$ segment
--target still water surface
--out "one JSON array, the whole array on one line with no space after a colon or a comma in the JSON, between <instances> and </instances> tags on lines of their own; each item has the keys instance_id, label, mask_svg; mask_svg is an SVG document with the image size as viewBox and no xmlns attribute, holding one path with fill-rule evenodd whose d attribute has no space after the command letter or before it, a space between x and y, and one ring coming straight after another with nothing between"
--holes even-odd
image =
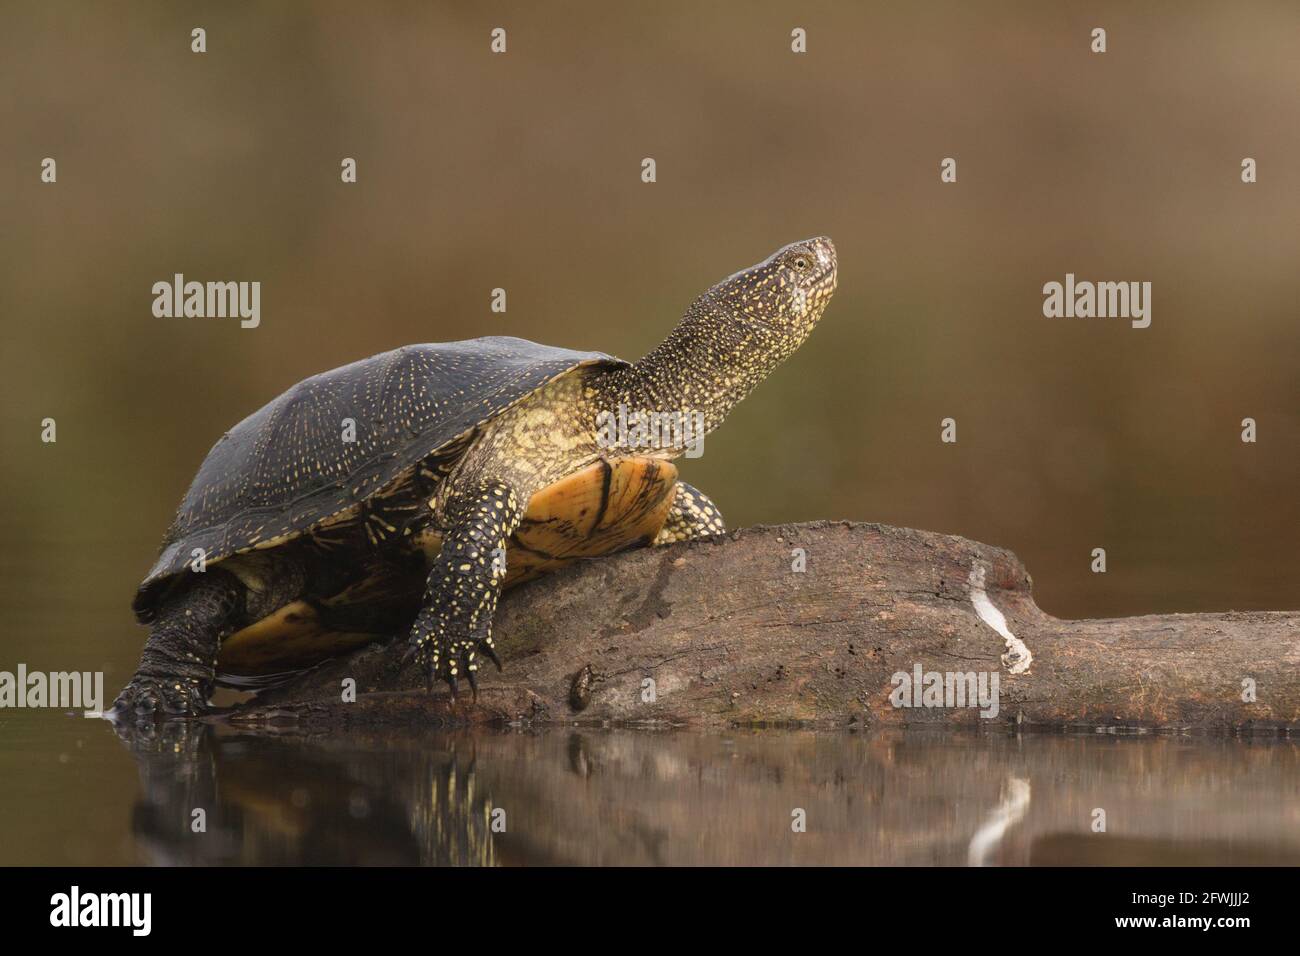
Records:
<instances>
[{"instance_id":1,"label":"still water surface","mask_svg":"<svg viewBox=\"0 0 1300 956\"><path fill-rule=\"evenodd\" d=\"M344 733L323 738L175 723L149 743L124 744L107 723L48 711L9 711L0 716L0 864L856 864L1300 864L1300 747L1290 740L1040 735L1008 736L897 732L881 735L762 730L721 734L598 730ZM806 833L791 830L796 809L806 812ZM1098 809L1105 811L1106 833L1092 832ZM194 832L195 809L206 815L206 832Z\"/></svg>"}]
</instances>

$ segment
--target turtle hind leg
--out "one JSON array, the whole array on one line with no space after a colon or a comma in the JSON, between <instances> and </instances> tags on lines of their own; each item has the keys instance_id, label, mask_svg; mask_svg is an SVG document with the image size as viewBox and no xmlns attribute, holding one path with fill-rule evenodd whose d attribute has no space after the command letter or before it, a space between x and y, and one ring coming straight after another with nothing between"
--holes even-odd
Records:
<instances>
[{"instance_id":1,"label":"turtle hind leg","mask_svg":"<svg viewBox=\"0 0 1300 956\"><path fill-rule=\"evenodd\" d=\"M675 497L665 524L653 542L657 546L723 534L726 530L724 519L719 509L706 495L685 482L678 482Z\"/></svg>"},{"instance_id":2,"label":"turtle hind leg","mask_svg":"<svg viewBox=\"0 0 1300 956\"><path fill-rule=\"evenodd\" d=\"M215 666L222 639L232 633L237 615L242 611L246 588L236 576L220 568L213 568L194 576L187 586L163 602L152 625L135 674L119 694L109 714L114 720L175 716L197 716L205 710L214 685Z\"/></svg>"}]
</instances>

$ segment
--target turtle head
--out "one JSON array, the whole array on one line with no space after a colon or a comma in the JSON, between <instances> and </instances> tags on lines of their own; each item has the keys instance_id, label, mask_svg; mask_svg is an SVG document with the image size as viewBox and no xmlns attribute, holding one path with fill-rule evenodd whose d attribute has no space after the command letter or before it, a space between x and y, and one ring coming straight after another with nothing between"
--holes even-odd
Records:
<instances>
[{"instance_id":1,"label":"turtle head","mask_svg":"<svg viewBox=\"0 0 1300 956\"><path fill-rule=\"evenodd\" d=\"M775 365L800 346L818 322L836 288L837 266L835 247L829 238L823 236L789 244L762 261L722 281L703 295L693 310L700 320L739 324L737 331L752 330L752 343L756 352L767 353Z\"/></svg>"},{"instance_id":2,"label":"turtle head","mask_svg":"<svg viewBox=\"0 0 1300 956\"><path fill-rule=\"evenodd\" d=\"M704 416L705 431L713 431L737 403L805 341L820 319L837 285L837 260L834 244L825 236L786 245L766 259L718 283L697 298L668 338L627 371L614 376L616 396L633 407L664 411L670 409L697 411Z\"/></svg>"}]
</instances>

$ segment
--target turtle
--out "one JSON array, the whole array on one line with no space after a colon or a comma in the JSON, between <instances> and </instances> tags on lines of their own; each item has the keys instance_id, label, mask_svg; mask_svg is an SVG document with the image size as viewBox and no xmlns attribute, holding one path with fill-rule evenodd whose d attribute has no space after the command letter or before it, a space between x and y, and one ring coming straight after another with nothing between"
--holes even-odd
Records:
<instances>
[{"instance_id":1,"label":"turtle","mask_svg":"<svg viewBox=\"0 0 1300 956\"><path fill-rule=\"evenodd\" d=\"M403 665L418 664L429 687L444 680L454 698L463 678L477 695L480 662L487 658L500 669L491 623L502 590L582 558L718 535L726 530L721 512L706 495L680 479L673 461L693 450L753 388L801 345L817 325L837 285L837 257L831 239L819 237L790 244L700 294L665 340L637 362L501 336L398 348L304 379L233 427L211 448L183 499L133 602L135 617L150 628L137 669L113 704L109 715L143 720L202 716L218 683L252 688L396 632L408 634Z\"/></svg>"}]
</instances>

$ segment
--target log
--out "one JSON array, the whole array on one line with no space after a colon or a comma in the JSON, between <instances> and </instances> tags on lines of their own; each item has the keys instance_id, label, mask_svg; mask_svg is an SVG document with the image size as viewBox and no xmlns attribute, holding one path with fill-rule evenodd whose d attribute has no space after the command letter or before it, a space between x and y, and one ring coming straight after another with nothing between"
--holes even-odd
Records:
<instances>
[{"instance_id":1,"label":"log","mask_svg":"<svg viewBox=\"0 0 1300 956\"><path fill-rule=\"evenodd\" d=\"M570 723L625 726L890 728L919 725L1077 729L1108 732L1195 731L1281 734L1300 728L1300 612L1229 612L1068 621L1047 616L1034 602L1029 574L1015 554L959 537L865 523L819 522L745 529L714 538L583 561L505 594L494 630L506 669L499 675L487 664L475 701L466 688L455 702L442 684L427 692L417 668L399 668L405 641L377 644L322 665L225 713L221 719L245 726L287 724L318 729L346 726ZM346 678L356 681L356 700L343 700Z\"/></svg>"}]
</instances>

